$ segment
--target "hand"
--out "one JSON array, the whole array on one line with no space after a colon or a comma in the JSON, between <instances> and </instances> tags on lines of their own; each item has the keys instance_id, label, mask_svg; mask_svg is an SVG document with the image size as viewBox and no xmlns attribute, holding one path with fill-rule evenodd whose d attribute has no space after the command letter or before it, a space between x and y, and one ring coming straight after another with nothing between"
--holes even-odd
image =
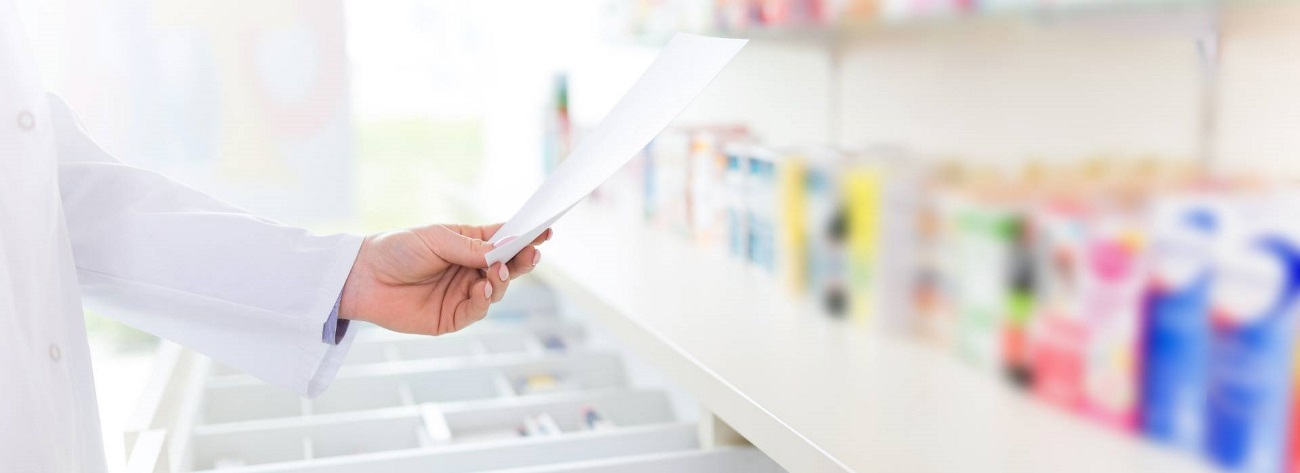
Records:
<instances>
[{"instance_id":1,"label":"hand","mask_svg":"<svg viewBox=\"0 0 1300 473\"><path fill-rule=\"evenodd\" d=\"M342 291L339 314L341 318L367 321L397 332L439 335L457 331L483 318L490 303L502 300L510 280L531 271L540 260L540 253L535 246L551 238L552 231L548 229L506 264L497 263L487 268L485 256L494 246L486 241L501 225L486 226L436 225L372 235L365 239Z\"/></svg>"}]
</instances>

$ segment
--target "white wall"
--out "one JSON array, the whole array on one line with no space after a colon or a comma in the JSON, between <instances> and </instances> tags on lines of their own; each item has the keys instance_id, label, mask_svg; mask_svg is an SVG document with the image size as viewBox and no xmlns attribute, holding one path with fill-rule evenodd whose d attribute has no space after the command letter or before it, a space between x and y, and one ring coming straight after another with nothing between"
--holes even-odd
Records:
<instances>
[{"instance_id":1,"label":"white wall","mask_svg":"<svg viewBox=\"0 0 1300 473\"><path fill-rule=\"evenodd\" d=\"M801 41L789 42L755 40L751 42L678 119L677 123L693 123L740 122L749 124L757 135L775 144L826 144L832 140L830 110L831 59L824 48Z\"/></svg>"},{"instance_id":2,"label":"white wall","mask_svg":"<svg viewBox=\"0 0 1300 473\"><path fill-rule=\"evenodd\" d=\"M1097 152L1148 153L1179 157L1195 153L1198 81L1193 43L1186 38L1132 36L1085 28L995 22L965 24L921 33L873 36L852 42L844 56L842 145L890 142L922 154L942 154L985 160L1036 156L1072 158Z\"/></svg>"},{"instance_id":3,"label":"white wall","mask_svg":"<svg viewBox=\"0 0 1300 473\"><path fill-rule=\"evenodd\" d=\"M806 37L755 39L677 122L726 121L747 123L772 144L901 145L920 154L952 156L982 161L1021 158L1074 159L1100 154L1195 159L1201 150L1202 68L1196 40L1214 18L1204 9L1188 8L1119 14L1114 12L1061 19L1004 17L966 21L943 21L858 33L840 42L838 89L829 43ZM1216 154L1221 167L1266 166L1300 170L1300 133L1293 131L1300 123L1300 5L1266 5L1229 7L1222 15L1223 31ZM597 62L577 69L578 77L606 75L616 64ZM592 109L605 110L617 97L617 87L607 87ZM632 61L614 75L631 81L646 61ZM573 102L582 104L588 91L575 80ZM599 112L576 117L580 124L594 124ZM623 46L624 50L646 57L645 47Z\"/></svg>"},{"instance_id":4,"label":"white wall","mask_svg":"<svg viewBox=\"0 0 1300 473\"><path fill-rule=\"evenodd\" d=\"M1219 165L1228 169L1245 166L1259 166L1272 169L1283 169L1293 174L1300 171L1300 6L1264 5L1249 9L1243 9L1225 19L1226 38L1222 46L1223 66L1221 106L1221 125L1218 143Z\"/></svg>"}]
</instances>

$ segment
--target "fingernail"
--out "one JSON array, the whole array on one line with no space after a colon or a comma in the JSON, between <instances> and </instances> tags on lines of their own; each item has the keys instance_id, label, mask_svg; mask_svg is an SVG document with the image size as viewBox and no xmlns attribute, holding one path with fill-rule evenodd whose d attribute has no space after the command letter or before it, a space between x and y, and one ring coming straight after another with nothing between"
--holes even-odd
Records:
<instances>
[{"instance_id":1,"label":"fingernail","mask_svg":"<svg viewBox=\"0 0 1300 473\"><path fill-rule=\"evenodd\" d=\"M548 229L545 237L543 241L548 241L552 238L553 234L553 230Z\"/></svg>"},{"instance_id":2,"label":"fingernail","mask_svg":"<svg viewBox=\"0 0 1300 473\"><path fill-rule=\"evenodd\" d=\"M502 245L504 245L516 239L518 237L513 236L504 238L496 243L497 246Z\"/></svg>"},{"instance_id":3,"label":"fingernail","mask_svg":"<svg viewBox=\"0 0 1300 473\"><path fill-rule=\"evenodd\" d=\"M535 255L533 259L532 264L534 266L538 265L540 263L541 257L540 251L535 251Z\"/></svg>"},{"instance_id":4,"label":"fingernail","mask_svg":"<svg viewBox=\"0 0 1300 473\"><path fill-rule=\"evenodd\" d=\"M490 298L493 292L493 290L491 284L485 284L484 287L484 294L485 298Z\"/></svg>"},{"instance_id":5,"label":"fingernail","mask_svg":"<svg viewBox=\"0 0 1300 473\"><path fill-rule=\"evenodd\" d=\"M500 280L504 282L508 279L509 275L508 269L505 264L501 264L499 271Z\"/></svg>"}]
</instances>

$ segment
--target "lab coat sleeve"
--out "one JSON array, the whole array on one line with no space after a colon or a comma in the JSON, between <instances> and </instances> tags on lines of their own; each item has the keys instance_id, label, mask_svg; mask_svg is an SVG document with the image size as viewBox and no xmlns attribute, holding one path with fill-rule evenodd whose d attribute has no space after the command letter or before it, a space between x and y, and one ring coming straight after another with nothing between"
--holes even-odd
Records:
<instances>
[{"instance_id":1,"label":"lab coat sleeve","mask_svg":"<svg viewBox=\"0 0 1300 473\"><path fill-rule=\"evenodd\" d=\"M309 397L319 395L335 376L354 335L349 333L337 346L322 342L322 329L335 304L363 240L353 235L318 236L301 229L265 220L158 174L123 164L90 139L69 107L59 97L49 95L51 117L57 141L59 186L85 306L162 338L170 339L264 380Z\"/></svg>"}]
</instances>

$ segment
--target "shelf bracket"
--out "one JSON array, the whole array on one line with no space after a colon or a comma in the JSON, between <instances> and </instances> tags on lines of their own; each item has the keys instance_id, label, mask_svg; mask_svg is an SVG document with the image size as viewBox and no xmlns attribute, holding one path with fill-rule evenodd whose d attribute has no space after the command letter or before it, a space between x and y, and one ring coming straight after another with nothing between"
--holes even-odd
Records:
<instances>
[{"instance_id":1,"label":"shelf bracket","mask_svg":"<svg viewBox=\"0 0 1300 473\"><path fill-rule=\"evenodd\" d=\"M1214 173L1219 171L1217 159L1218 149L1218 129L1220 97L1221 55L1222 25L1219 12L1216 10L1211 13L1207 27L1196 35L1195 41L1199 70L1199 96L1197 140L1197 157L1202 173Z\"/></svg>"}]
</instances>

